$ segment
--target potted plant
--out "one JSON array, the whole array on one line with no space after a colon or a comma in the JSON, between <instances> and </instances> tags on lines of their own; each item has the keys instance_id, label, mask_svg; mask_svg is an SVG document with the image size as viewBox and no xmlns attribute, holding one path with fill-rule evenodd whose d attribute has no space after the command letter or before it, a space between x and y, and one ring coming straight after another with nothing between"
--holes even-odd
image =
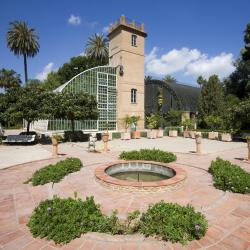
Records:
<instances>
[{"instance_id":1,"label":"potted plant","mask_svg":"<svg viewBox=\"0 0 250 250\"><path fill-rule=\"evenodd\" d=\"M121 139L126 140L130 140L131 138L131 134L132 133L128 132L128 129L131 124L131 117L128 115L126 115L123 119L124 126L125 128L125 132L122 133Z\"/></svg>"},{"instance_id":2,"label":"potted plant","mask_svg":"<svg viewBox=\"0 0 250 250\"><path fill-rule=\"evenodd\" d=\"M218 116L213 115L209 115L204 118L204 121L209 129L213 130L212 131L208 133L208 137L209 139L218 140L219 138L219 133L217 132L213 132L215 131L222 127L223 123L222 119Z\"/></svg>"},{"instance_id":3,"label":"potted plant","mask_svg":"<svg viewBox=\"0 0 250 250\"><path fill-rule=\"evenodd\" d=\"M105 143L107 143L109 139L108 125L108 123L106 123L106 132L103 132L102 135L102 141Z\"/></svg>"},{"instance_id":4,"label":"potted plant","mask_svg":"<svg viewBox=\"0 0 250 250\"><path fill-rule=\"evenodd\" d=\"M221 141L229 142L232 141L232 137L231 133L225 132L224 131L221 135Z\"/></svg>"},{"instance_id":5,"label":"potted plant","mask_svg":"<svg viewBox=\"0 0 250 250\"><path fill-rule=\"evenodd\" d=\"M146 117L147 123L148 123L147 127L151 130L147 131L147 138L152 139L158 138L157 137L157 131L156 129L158 125L158 116L154 114L150 114L152 115Z\"/></svg>"},{"instance_id":6,"label":"potted plant","mask_svg":"<svg viewBox=\"0 0 250 250\"><path fill-rule=\"evenodd\" d=\"M140 137L140 131L135 130L137 129L137 126L139 119L140 121L140 116L131 116L130 121L132 122L130 123L134 125L134 131L132 131L132 138L135 139L139 139Z\"/></svg>"},{"instance_id":7,"label":"potted plant","mask_svg":"<svg viewBox=\"0 0 250 250\"><path fill-rule=\"evenodd\" d=\"M195 136L193 131L190 131L193 125L193 123L191 119L185 119L182 124L183 125L185 130L184 129L183 135L185 138L189 138L190 137L194 138Z\"/></svg>"}]
</instances>

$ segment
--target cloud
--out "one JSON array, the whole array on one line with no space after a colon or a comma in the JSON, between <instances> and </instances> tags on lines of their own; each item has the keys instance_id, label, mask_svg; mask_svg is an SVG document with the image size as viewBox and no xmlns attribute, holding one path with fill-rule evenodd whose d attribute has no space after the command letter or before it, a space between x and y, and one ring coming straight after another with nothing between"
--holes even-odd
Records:
<instances>
[{"instance_id":1,"label":"cloud","mask_svg":"<svg viewBox=\"0 0 250 250\"><path fill-rule=\"evenodd\" d=\"M68 23L74 25L80 25L81 24L81 20L80 16L76 16L72 14L71 14L68 20Z\"/></svg>"},{"instance_id":2,"label":"cloud","mask_svg":"<svg viewBox=\"0 0 250 250\"><path fill-rule=\"evenodd\" d=\"M107 32L108 34L109 28L109 26L105 26L104 28L103 26L102 33L106 34Z\"/></svg>"},{"instance_id":3,"label":"cloud","mask_svg":"<svg viewBox=\"0 0 250 250\"><path fill-rule=\"evenodd\" d=\"M54 68L54 64L55 63L51 62L49 63L44 67L42 72L38 73L35 78L41 81L45 80L46 79L47 79L48 74L52 71L53 71L57 70Z\"/></svg>"},{"instance_id":4,"label":"cloud","mask_svg":"<svg viewBox=\"0 0 250 250\"><path fill-rule=\"evenodd\" d=\"M217 74L221 78L226 76L233 72L235 68L233 65L233 56L230 52L229 54L223 53L213 57L208 57L208 55L200 52L198 49L180 48L182 49L173 49L165 54L164 54L159 57L156 53L160 50L155 46L151 51L146 57L145 61L147 74L162 75L171 74L179 72L183 72L185 76L186 75L197 76L201 75L206 78L213 74Z\"/></svg>"},{"instance_id":5,"label":"cloud","mask_svg":"<svg viewBox=\"0 0 250 250\"><path fill-rule=\"evenodd\" d=\"M88 21L84 20L83 23L83 25L89 28L95 28L98 24L98 22L96 21Z\"/></svg>"}]
</instances>

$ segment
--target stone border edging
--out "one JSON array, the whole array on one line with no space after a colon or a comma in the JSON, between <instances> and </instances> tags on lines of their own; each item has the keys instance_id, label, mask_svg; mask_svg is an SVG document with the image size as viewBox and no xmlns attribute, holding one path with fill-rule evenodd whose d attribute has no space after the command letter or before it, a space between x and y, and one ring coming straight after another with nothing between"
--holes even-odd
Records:
<instances>
[{"instance_id":1,"label":"stone border edging","mask_svg":"<svg viewBox=\"0 0 250 250\"><path fill-rule=\"evenodd\" d=\"M123 161L118 161L106 164L102 166L95 169L95 179L101 184L114 190L134 191L143 192L148 192L163 191L175 189L183 183L186 178L186 172L177 165L172 163L168 164L160 162L149 161L137 160L133 160L129 161L121 160ZM150 182L137 182L122 180L112 177L105 172L106 169L114 165L124 163L132 163L130 162L141 163L156 164L164 167L169 168L174 170L176 174L171 178L165 180Z\"/></svg>"}]
</instances>

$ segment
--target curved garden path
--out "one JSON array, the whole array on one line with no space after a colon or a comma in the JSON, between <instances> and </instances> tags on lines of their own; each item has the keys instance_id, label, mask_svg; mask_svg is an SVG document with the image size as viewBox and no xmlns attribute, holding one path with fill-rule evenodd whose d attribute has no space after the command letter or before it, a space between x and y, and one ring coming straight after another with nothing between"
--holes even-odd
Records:
<instances>
[{"instance_id":1,"label":"curved garden path","mask_svg":"<svg viewBox=\"0 0 250 250\"><path fill-rule=\"evenodd\" d=\"M231 249L250 249L250 196L221 191L213 188L211 176L207 171L210 161L217 157L218 153L204 155L186 154L177 153L177 162L187 173L187 178L183 186L176 190L159 193L138 194L121 191L112 191L96 182L94 176L94 170L104 163L117 161L119 152L99 153L88 153L82 144L62 144L59 152L67 154L57 159L53 159L23 164L6 169L0 170L0 249L84 249L88 250L95 249L126 249L130 250L137 249ZM149 204L164 200L168 202L176 202L183 205L190 203L198 210L205 214L209 222L209 228L205 237L198 241L191 242L186 246L164 242L151 238L145 238L141 235L117 236L95 233L88 233L64 246L56 245L52 242L33 238L26 226L28 220L33 210L41 200L51 197L55 194L61 197L73 197L75 190L83 200L86 196L95 196L95 201L100 204L103 212L109 214L112 209L117 209L119 217L124 218L128 212L135 209L146 210ZM85 165L81 170L66 177L59 183L55 184L52 189L51 184L34 187L30 184L22 184L26 179L30 177L33 172L49 163L55 162L69 156L79 157ZM250 164L235 158L243 158L246 154L246 148L240 148L220 152L219 154L222 158L231 160L250 172Z\"/></svg>"}]
</instances>

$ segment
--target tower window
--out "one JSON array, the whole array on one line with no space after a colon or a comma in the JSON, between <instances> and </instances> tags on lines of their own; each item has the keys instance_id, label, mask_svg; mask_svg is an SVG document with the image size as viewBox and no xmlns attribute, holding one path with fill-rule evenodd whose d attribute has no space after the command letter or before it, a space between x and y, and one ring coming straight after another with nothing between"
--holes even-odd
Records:
<instances>
[{"instance_id":1,"label":"tower window","mask_svg":"<svg viewBox=\"0 0 250 250\"><path fill-rule=\"evenodd\" d=\"M136 103L137 99L136 101L137 97L137 89L131 89L131 103Z\"/></svg>"},{"instance_id":2,"label":"tower window","mask_svg":"<svg viewBox=\"0 0 250 250\"><path fill-rule=\"evenodd\" d=\"M133 34L132 33L131 40L131 45L136 47L137 45L137 36Z\"/></svg>"}]
</instances>

